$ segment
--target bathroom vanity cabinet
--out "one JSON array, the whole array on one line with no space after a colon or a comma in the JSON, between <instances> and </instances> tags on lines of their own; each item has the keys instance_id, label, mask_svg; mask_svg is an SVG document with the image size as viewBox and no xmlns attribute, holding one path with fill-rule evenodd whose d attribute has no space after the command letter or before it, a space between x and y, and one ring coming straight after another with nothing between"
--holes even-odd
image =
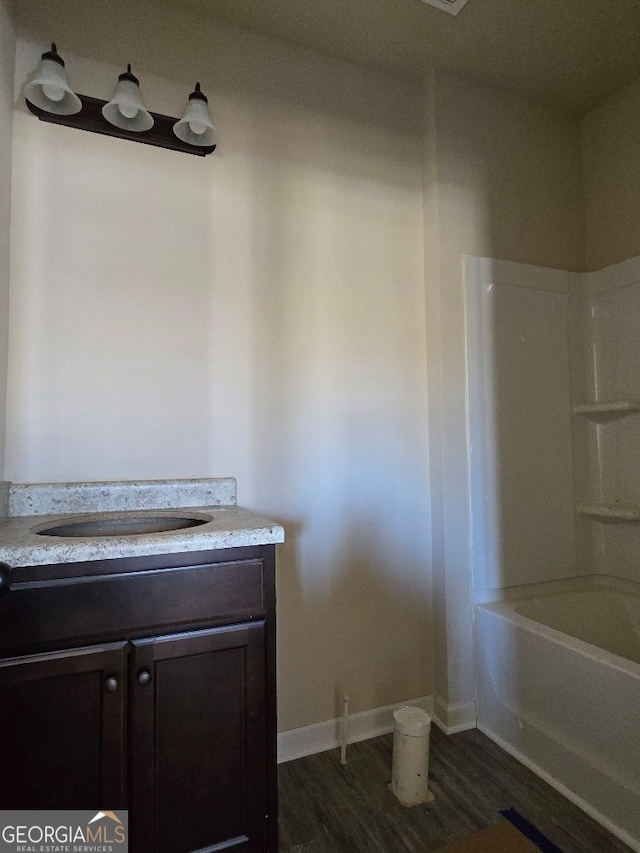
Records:
<instances>
[{"instance_id":1,"label":"bathroom vanity cabinet","mask_svg":"<svg viewBox=\"0 0 640 853\"><path fill-rule=\"evenodd\" d=\"M139 557L14 568L0 608L0 809L129 809L131 848L136 853L185 853L220 850L275 853L277 845L274 544L155 557Z\"/></svg>"}]
</instances>

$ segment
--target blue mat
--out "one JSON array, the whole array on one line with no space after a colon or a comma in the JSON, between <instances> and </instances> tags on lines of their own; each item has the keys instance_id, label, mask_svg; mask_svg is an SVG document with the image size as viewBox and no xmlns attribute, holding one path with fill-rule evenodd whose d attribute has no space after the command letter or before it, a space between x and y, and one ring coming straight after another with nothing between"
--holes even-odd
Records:
<instances>
[{"instance_id":1,"label":"blue mat","mask_svg":"<svg viewBox=\"0 0 640 853\"><path fill-rule=\"evenodd\" d=\"M514 809L512 808L501 811L501 815L507 820L535 845L543 853L562 853L562 851L545 836L532 824L528 821Z\"/></svg>"}]
</instances>

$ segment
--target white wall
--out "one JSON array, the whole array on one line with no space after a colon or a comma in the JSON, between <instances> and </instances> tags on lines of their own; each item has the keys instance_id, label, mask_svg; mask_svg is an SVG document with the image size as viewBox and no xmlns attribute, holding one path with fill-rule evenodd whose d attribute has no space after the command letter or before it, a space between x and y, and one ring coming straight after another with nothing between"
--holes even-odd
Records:
<instances>
[{"instance_id":1,"label":"white wall","mask_svg":"<svg viewBox=\"0 0 640 853\"><path fill-rule=\"evenodd\" d=\"M581 128L586 231L586 269L594 270L640 255L640 230L637 225L640 218L640 77L601 104L581 120Z\"/></svg>"},{"instance_id":2,"label":"white wall","mask_svg":"<svg viewBox=\"0 0 640 853\"><path fill-rule=\"evenodd\" d=\"M428 329L431 488L434 511L433 546L434 596L437 630L444 639L436 638L435 673L446 673L446 679L437 678L436 691L451 703L468 702L474 694L469 513L463 255L484 256L570 270L581 270L583 261L582 195L578 120L513 96L438 71L431 80L426 99L435 165L425 167L426 197L437 218L437 238L430 234L431 224L425 223L425 244L432 247L426 258L426 286Z\"/></svg>"},{"instance_id":3,"label":"white wall","mask_svg":"<svg viewBox=\"0 0 640 853\"><path fill-rule=\"evenodd\" d=\"M9 325L9 260L11 200L11 163L14 77L16 36L13 18L13 4L8 0L0 0L0 480L3 480L4 468L5 430L6 416L6 387Z\"/></svg>"},{"instance_id":4,"label":"white wall","mask_svg":"<svg viewBox=\"0 0 640 853\"><path fill-rule=\"evenodd\" d=\"M235 475L241 503L282 520L288 539L279 554L279 724L284 730L335 717L343 690L348 690L354 712L433 693L422 228L420 92L410 86L174 10L112 1L107 11L88 0L21 3L17 80L20 85L54 33L76 90L106 98L121 68L111 61L132 62L151 110L176 115L197 78L208 95L221 138L219 151L205 159L40 123L21 106L15 114L11 330L6 476L19 481Z\"/></svg>"},{"instance_id":5,"label":"white wall","mask_svg":"<svg viewBox=\"0 0 640 853\"><path fill-rule=\"evenodd\" d=\"M516 97L437 72L425 91L172 9L141 4L29 0L20 4L21 36L17 76L20 83L54 32L77 90L106 98L121 66L132 61L152 110L176 115L196 78L209 95L223 143L206 161L39 123L21 107L14 127L13 286L7 454L7 475L17 480L236 474L242 503L276 515L287 527L288 541L280 556L280 726L289 728L333 717L341 691L348 688L354 712L434 691L456 706L473 698L473 683L462 258L467 253L579 270L583 233L577 121ZM430 559L434 567L434 633L431 624ZM435 509L431 543L427 483Z\"/></svg>"}]
</instances>

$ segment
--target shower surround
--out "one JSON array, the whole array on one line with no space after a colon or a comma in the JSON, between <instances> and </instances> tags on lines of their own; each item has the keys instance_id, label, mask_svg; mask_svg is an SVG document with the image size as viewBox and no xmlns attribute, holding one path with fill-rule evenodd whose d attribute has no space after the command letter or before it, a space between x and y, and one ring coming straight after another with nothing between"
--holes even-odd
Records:
<instances>
[{"instance_id":1,"label":"shower surround","mask_svg":"<svg viewBox=\"0 0 640 853\"><path fill-rule=\"evenodd\" d=\"M624 613L627 634L637 642L640 635L640 404L640 258L585 275L483 258L465 259L471 542L478 694L478 726L555 785L635 849L640 850L640 759L632 748L631 733L640 730L640 661L616 646L615 636ZM527 608L491 603L507 600L529 601ZM597 631L588 629L597 612L600 622ZM558 619L551 624L544 612L552 611ZM576 602L589 599L589 607L577 608Z\"/></svg>"}]
</instances>

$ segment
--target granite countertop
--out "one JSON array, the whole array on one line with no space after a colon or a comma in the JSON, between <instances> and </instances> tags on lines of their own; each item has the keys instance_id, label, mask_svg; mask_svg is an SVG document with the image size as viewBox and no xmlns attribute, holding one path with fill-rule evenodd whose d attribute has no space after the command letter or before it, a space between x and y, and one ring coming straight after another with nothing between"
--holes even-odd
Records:
<instances>
[{"instance_id":1,"label":"granite countertop","mask_svg":"<svg viewBox=\"0 0 640 853\"><path fill-rule=\"evenodd\" d=\"M284 541L284 531L281 525L236 505L236 483L231 477L221 479L45 484L5 484L4 520L0 521L0 561L14 567L176 553L280 543ZM72 537L39 535L38 530L65 523L124 518L132 512L138 517L196 517L205 522L194 527L162 532L122 535Z\"/></svg>"}]
</instances>

